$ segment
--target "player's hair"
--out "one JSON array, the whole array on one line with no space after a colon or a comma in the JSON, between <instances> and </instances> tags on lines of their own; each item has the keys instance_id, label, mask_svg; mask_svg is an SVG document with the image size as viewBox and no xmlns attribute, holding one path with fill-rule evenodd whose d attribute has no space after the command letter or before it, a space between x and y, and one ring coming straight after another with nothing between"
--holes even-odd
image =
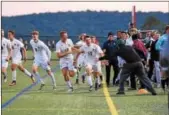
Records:
<instances>
[{"instance_id":1,"label":"player's hair","mask_svg":"<svg viewBox=\"0 0 169 115\"><path fill-rule=\"evenodd\" d=\"M120 32L126 34L127 34L127 32L123 31Z\"/></svg>"},{"instance_id":2,"label":"player's hair","mask_svg":"<svg viewBox=\"0 0 169 115\"><path fill-rule=\"evenodd\" d=\"M61 36L66 33L68 32L65 31L61 31L60 33L60 37Z\"/></svg>"},{"instance_id":3,"label":"player's hair","mask_svg":"<svg viewBox=\"0 0 169 115\"><path fill-rule=\"evenodd\" d=\"M34 30L32 33L33 34L39 35L39 31Z\"/></svg>"},{"instance_id":4,"label":"player's hair","mask_svg":"<svg viewBox=\"0 0 169 115\"><path fill-rule=\"evenodd\" d=\"M156 34L158 33L156 31L152 31L154 32L151 32L151 37L152 37Z\"/></svg>"},{"instance_id":5,"label":"player's hair","mask_svg":"<svg viewBox=\"0 0 169 115\"><path fill-rule=\"evenodd\" d=\"M15 35L15 32L13 30L9 30L8 33L12 33L10 34Z\"/></svg>"},{"instance_id":6,"label":"player's hair","mask_svg":"<svg viewBox=\"0 0 169 115\"><path fill-rule=\"evenodd\" d=\"M87 38L91 38L88 34L87 36L86 34L85 39Z\"/></svg>"},{"instance_id":7,"label":"player's hair","mask_svg":"<svg viewBox=\"0 0 169 115\"><path fill-rule=\"evenodd\" d=\"M82 36L84 36L84 39L86 35L85 34L81 34L79 37L80 40L82 40Z\"/></svg>"}]
</instances>

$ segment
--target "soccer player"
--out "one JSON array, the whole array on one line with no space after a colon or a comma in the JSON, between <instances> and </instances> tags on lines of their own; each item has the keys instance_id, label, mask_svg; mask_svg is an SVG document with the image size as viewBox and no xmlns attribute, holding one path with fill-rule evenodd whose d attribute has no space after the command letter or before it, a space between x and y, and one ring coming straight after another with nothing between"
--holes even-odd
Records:
<instances>
[{"instance_id":1,"label":"soccer player","mask_svg":"<svg viewBox=\"0 0 169 115\"><path fill-rule=\"evenodd\" d=\"M43 80L41 78L38 72L38 67L40 66L45 70L46 70L48 74L51 78L53 86L53 89L56 90L56 83L53 72L51 70L50 66L51 52L47 46L48 45L43 44L45 43L40 40L39 39L39 32L37 31L33 31L32 34L32 40L30 42L31 45L33 50L34 58L34 62L32 68L32 70L37 79L40 80L41 84L39 91L40 90L41 90L45 84Z\"/></svg>"},{"instance_id":2,"label":"soccer player","mask_svg":"<svg viewBox=\"0 0 169 115\"><path fill-rule=\"evenodd\" d=\"M60 67L62 71L62 73L67 84L68 88L68 92L73 92L73 87L72 85L69 77L73 77L75 75L76 69L74 67L73 61L74 63L73 56L73 49L74 45L71 39L68 39L68 35L66 31L61 31L60 34L60 39L56 44L56 54L57 56L60 60Z\"/></svg>"},{"instance_id":3,"label":"soccer player","mask_svg":"<svg viewBox=\"0 0 169 115\"><path fill-rule=\"evenodd\" d=\"M11 68L12 72L12 82L8 85L12 86L16 85L16 68L18 67L20 71L24 72L26 75L30 77L33 83L35 82L33 81L35 81L33 76L28 70L23 67L22 62L22 53L23 55L24 62L26 62L26 49L24 48L24 44L18 40L16 39L15 38L15 32L10 30L9 32L8 30L8 37L10 40L12 48L12 56L11 54L12 60Z\"/></svg>"},{"instance_id":4,"label":"soccer player","mask_svg":"<svg viewBox=\"0 0 169 115\"><path fill-rule=\"evenodd\" d=\"M85 61L85 55L84 54L80 54L77 60L77 66L76 64L77 68L77 73L76 84L79 84L79 73L82 67L84 67ZM77 42L74 47L78 49L86 44L85 42L85 38L86 34L84 33L80 35L80 41ZM84 84L85 74L86 73L83 73L82 76L82 81Z\"/></svg>"},{"instance_id":5,"label":"soccer player","mask_svg":"<svg viewBox=\"0 0 169 115\"><path fill-rule=\"evenodd\" d=\"M11 45L9 40L4 37L4 30L1 30L1 47L2 57L1 61L2 63L1 68L2 74L4 77L4 82L7 82L7 72L8 62L11 56Z\"/></svg>"},{"instance_id":6,"label":"soccer player","mask_svg":"<svg viewBox=\"0 0 169 115\"><path fill-rule=\"evenodd\" d=\"M101 69L100 64L98 60L99 57L102 56L103 56L103 52L99 46L95 44L94 45L91 41L91 38L88 36L86 36L86 45L82 46L80 49L79 53L76 58L77 59L80 54L80 53L84 53L86 55L86 59L84 60L86 60L85 65L87 67L85 67L87 75L88 83L90 86L89 92L90 91L92 91L93 84L92 81L92 74L94 75L96 79L95 80L95 90L97 90L99 86L99 77L101 74Z\"/></svg>"}]
</instances>

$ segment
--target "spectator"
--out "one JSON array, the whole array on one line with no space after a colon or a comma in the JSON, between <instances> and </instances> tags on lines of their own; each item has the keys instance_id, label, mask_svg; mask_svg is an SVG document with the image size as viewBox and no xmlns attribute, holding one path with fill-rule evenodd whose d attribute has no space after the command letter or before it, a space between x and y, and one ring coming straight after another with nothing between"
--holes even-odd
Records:
<instances>
[{"instance_id":1,"label":"spectator","mask_svg":"<svg viewBox=\"0 0 169 115\"><path fill-rule=\"evenodd\" d=\"M110 78L111 66L113 66L114 74L113 81L113 85L115 85L115 81L117 77L119 70L118 65L117 56L112 56L111 54L113 53L111 53L116 47L116 43L113 37L113 33L111 32L109 32L108 35L108 39L103 45L103 51L104 51L108 61L109 61L109 65L106 65L106 81L108 88L110 84Z\"/></svg>"},{"instance_id":2,"label":"spectator","mask_svg":"<svg viewBox=\"0 0 169 115\"><path fill-rule=\"evenodd\" d=\"M150 50L150 55L151 59L154 63L154 73L156 73L152 76L156 77L157 87L158 89L161 85L161 74L160 70L159 57L159 51L155 49L155 46L158 41L159 36L158 35L156 32L153 32L151 35L151 36L154 40L152 43Z\"/></svg>"}]
</instances>

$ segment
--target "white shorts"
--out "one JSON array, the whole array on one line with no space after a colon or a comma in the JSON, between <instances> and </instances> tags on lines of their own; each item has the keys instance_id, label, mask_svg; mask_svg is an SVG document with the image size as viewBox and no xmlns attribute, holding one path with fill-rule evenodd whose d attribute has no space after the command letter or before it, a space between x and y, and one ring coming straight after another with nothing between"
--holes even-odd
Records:
<instances>
[{"instance_id":1,"label":"white shorts","mask_svg":"<svg viewBox=\"0 0 169 115\"><path fill-rule=\"evenodd\" d=\"M97 62L96 64L87 63L86 66L87 67L92 69L94 71L92 72L97 72L102 73L101 68L101 62Z\"/></svg>"},{"instance_id":2,"label":"white shorts","mask_svg":"<svg viewBox=\"0 0 169 115\"><path fill-rule=\"evenodd\" d=\"M39 68L39 66L43 68L45 70L51 70L50 64L49 66L47 61L38 61L34 60L33 65L34 66L38 66Z\"/></svg>"},{"instance_id":3,"label":"white shorts","mask_svg":"<svg viewBox=\"0 0 169 115\"><path fill-rule=\"evenodd\" d=\"M20 59L12 59L12 64L21 65L22 64L22 60Z\"/></svg>"},{"instance_id":4,"label":"white shorts","mask_svg":"<svg viewBox=\"0 0 169 115\"><path fill-rule=\"evenodd\" d=\"M8 61L6 61L6 58L2 58L1 65L1 67L6 68L8 67Z\"/></svg>"},{"instance_id":5,"label":"white shorts","mask_svg":"<svg viewBox=\"0 0 169 115\"><path fill-rule=\"evenodd\" d=\"M61 69L66 68L69 70L74 70L73 60L71 59L67 59L69 60L60 61L60 67Z\"/></svg>"},{"instance_id":6,"label":"white shorts","mask_svg":"<svg viewBox=\"0 0 169 115\"><path fill-rule=\"evenodd\" d=\"M77 67L85 67L85 61L84 57L79 57L77 60Z\"/></svg>"}]
</instances>

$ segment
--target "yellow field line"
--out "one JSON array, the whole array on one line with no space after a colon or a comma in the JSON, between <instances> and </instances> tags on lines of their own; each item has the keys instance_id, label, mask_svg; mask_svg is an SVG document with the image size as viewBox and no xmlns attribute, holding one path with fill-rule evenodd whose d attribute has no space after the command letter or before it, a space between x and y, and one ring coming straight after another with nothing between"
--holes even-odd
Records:
<instances>
[{"instance_id":1,"label":"yellow field line","mask_svg":"<svg viewBox=\"0 0 169 115\"><path fill-rule=\"evenodd\" d=\"M114 104L111 98L109 93L105 82L103 82L103 91L108 105L109 109L111 113L111 115L118 115L118 113L115 106L114 105Z\"/></svg>"}]
</instances>

